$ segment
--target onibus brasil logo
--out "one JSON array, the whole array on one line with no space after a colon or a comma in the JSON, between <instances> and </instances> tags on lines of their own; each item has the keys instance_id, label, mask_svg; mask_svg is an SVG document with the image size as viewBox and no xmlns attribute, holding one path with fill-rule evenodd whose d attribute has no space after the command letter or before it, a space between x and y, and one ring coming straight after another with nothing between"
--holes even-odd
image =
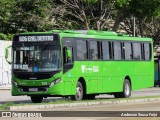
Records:
<instances>
[{"instance_id":1,"label":"onibus brasil logo","mask_svg":"<svg viewBox=\"0 0 160 120\"><path fill-rule=\"evenodd\" d=\"M41 113L37 112L2 112L1 117L5 118L18 117L42 117Z\"/></svg>"}]
</instances>

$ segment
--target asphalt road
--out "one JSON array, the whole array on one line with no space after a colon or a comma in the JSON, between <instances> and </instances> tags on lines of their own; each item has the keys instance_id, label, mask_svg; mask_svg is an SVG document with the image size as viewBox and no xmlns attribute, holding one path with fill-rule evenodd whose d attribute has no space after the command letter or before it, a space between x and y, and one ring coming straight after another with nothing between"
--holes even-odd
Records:
<instances>
[{"instance_id":1,"label":"asphalt road","mask_svg":"<svg viewBox=\"0 0 160 120\"><path fill-rule=\"evenodd\" d=\"M151 111L151 113L155 111L160 111L160 101L156 102L152 102L136 103L116 104L98 105L87 107L81 107L65 108L59 108L53 110L51 108L50 111ZM154 117L115 117L76 117L66 117L60 116L62 117L53 117L39 118L37 119L40 120L54 120L52 119L59 120L159 120L160 118ZM17 103L26 102L31 102L29 97L25 96L11 96L10 91L8 90L0 90L0 103L2 103L2 104L9 101ZM158 88L152 88L144 89L132 92L132 97L147 96L155 96L160 95L160 88L156 87ZM0 118L2 120L22 120L20 119L27 120L34 120L38 118L22 118L18 117L19 118ZM100 96L96 96L96 98L105 99L110 98L114 98L113 96L109 95L98 95ZM44 101L53 101L59 99L65 99L63 98L48 98ZM72 112L67 113L72 115Z\"/></svg>"},{"instance_id":2,"label":"asphalt road","mask_svg":"<svg viewBox=\"0 0 160 120\"><path fill-rule=\"evenodd\" d=\"M26 96L11 96L11 94L10 90L0 90L0 97L1 95L0 99L0 103L2 103L2 104L6 102L13 102L17 103L22 102L22 103L31 102L30 99L30 97ZM160 88L158 87L155 88L154 86L153 88L149 88L136 91L132 92L132 96L130 97L134 97L147 96L156 96L160 95ZM112 95L100 95L96 96L96 98L105 99L110 98L114 98L114 96ZM53 101L59 99L63 99L65 98L56 97L52 98L54 97L52 97L44 99L44 102Z\"/></svg>"},{"instance_id":3,"label":"asphalt road","mask_svg":"<svg viewBox=\"0 0 160 120\"><path fill-rule=\"evenodd\" d=\"M37 118L38 120L54 120L52 119L59 120L159 120L160 118L156 117L159 113L160 115L160 102L145 102L143 103L130 103L126 104L108 105L102 105L86 107L74 107L69 109L62 108L64 109L57 109L53 111L52 111L55 116L59 115L61 117L45 117L44 119L42 115L42 118ZM120 116L128 113L131 114L138 114L139 117L122 117ZM21 120L22 118L20 117L16 118L1 118L1 120ZM74 117L76 111L83 111L84 114L86 111L87 117L85 117L79 112L75 115L80 115L76 117ZM36 118L24 118L22 119L25 120L35 120ZM147 114L152 117L143 117L143 115L147 115ZM64 114L61 113L61 111L69 111ZM63 115L68 115L73 117L63 117ZM107 111L109 111L110 115L113 115L108 117ZM54 111L55 111L60 111L58 114ZM93 111L88 114L87 111ZM116 117L114 116L119 115L120 117ZM96 115L99 117L94 117L92 115L96 116ZM103 117L101 117L98 115L102 115ZM98 113L96 114L96 111L98 111ZM104 117L105 115L107 116L105 117ZM101 110L101 114L100 112Z\"/></svg>"},{"instance_id":4,"label":"asphalt road","mask_svg":"<svg viewBox=\"0 0 160 120\"><path fill-rule=\"evenodd\" d=\"M143 102L135 103L131 103L115 104L117 105L113 104L108 104L98 105L94 105L87 107L89 106L78 107L80 106L75 107L65 108L66 107L60 108L55 108L52 110L53 109L49 109L49 111L159 111L160 114L160 101L155 101L157 102Z\"/></svg>"}]
</instances>

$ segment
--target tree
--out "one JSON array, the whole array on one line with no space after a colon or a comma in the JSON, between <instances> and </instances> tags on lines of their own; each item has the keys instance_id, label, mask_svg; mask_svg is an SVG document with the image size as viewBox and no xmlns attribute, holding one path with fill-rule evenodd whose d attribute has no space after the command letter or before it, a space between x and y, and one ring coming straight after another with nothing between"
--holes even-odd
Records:
<instances>
[{"instance_id":1,"label":"tree","mask_svg":"<svg viewBox=\"0 0 160 120\"><path fill-rule=\"evenodd\" d=\"M0 10L0 32L2 32L6 34L8 34L10 31L8 29L10 26L9 20L10 20L12 13L11 12L13 11L15 3L15 0L0 0L0 7L1 5Z\"/></svg>"},{"instance_id":2,"label":"tree","mask_svg":"<svg viewBox=\"0 0 160 120\"><path fill-rule=\"evenodd\" d=\"M96 29L98 30L107 29L107 22L111 17L112 12L112 8L114 5L114 0L107 0L109 1L103 0L60 0L65 8L65 14L64 19L72 24L72 26L77 26L77 28L82 29ZM76 29L76 27L73 28Z\"/></svg>"},{"instance_id":3,"label":"tree","mask_svg":"<svg viewBox=\"0 0 160 120\"><path fill-rule=\"evenodd\" d=\"M155 34L159 29L160 24L159 20L160 12L160 0L140 0L142 1L136 0L42 0L44 1L38 0L0 0L0 32L2 32L5 34L11 33L15 33L27 31L47 31L53 29L85 29L90 30L88 29L103 30L110 30L117 31L121 32L122 30L127 32L128 34L132 34L133 24L133 20L132 22L131 16L136 16L136 33L138 37L138 35L145 36L151 36Z\"/></svg>"},{"instance_id":4,"label":"tree","mask_svg":"<svg viewBox=\"0 0 160 120\"><path fill-rule=\"evenodd\" d=\"M51 29L53 25L50 22L50 18L51 8L52 0L42 0L44 1L38 0L1 0L0 3L1 6L0 11L0 31L4 33L14 33L28 31L44 31L48 29Z\"/></svg>"},{"instance_id":5,"label":"tree","mask_svg":"<svg viewBox=\"0 0 160 120\"><path fill-rule=\"evenodd\" d=\"M115 21L115 26L114 24L113 30L116 31L118 30L118 26L121 25L122 28L127 30L129 32L127 33L132 33L133 25L131 17L134 16L136 17L136 24L137 32L136 30L137 35L143 36L147 36L149 34L147 29L148 23L150 23L152 20L152 18L160 15L160 1L158 0L149 1L151 0L144 0L138 1L140 0L118 0L116 8L117 10L120 14L117 15L117 21ZM121 24L122 22L126 24Z\"/></svg>"},{"instance_id":6,"label":"tree","mask_svg":"<svg viewBox=\"0 0 160 120\"><path fill-rule=\"evenodd\" d=\"M48 16L50 12L51 7L50 2L50 0L42 0L44 1L38 0L17 0L14 11L12 11L12 16L10 20L10 23L12 23L12 29L14 33L18 31L44 31L44 26L46 26L46 24L50 24L48 22L49 17Z\"/></svg>"},{"instance_id":7,"label":"tree","mask_svg":"<svg viewBox=\"0 0 160 120\"><path fill-rule=\"evenodd\" d=\"M127 10L129 9L129 5L131 0L117 0L115 4L115 12L114 16L115 14L114 20L114 24L112 30L113 31L117 31L118 28L120 24L128 15L128 11Z\"/></svg>"}]
</instances>

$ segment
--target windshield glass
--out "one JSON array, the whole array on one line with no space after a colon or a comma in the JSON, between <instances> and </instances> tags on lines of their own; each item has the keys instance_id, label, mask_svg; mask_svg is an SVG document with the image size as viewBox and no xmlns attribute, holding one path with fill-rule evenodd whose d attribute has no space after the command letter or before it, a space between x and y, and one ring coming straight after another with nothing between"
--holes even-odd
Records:
<instances>
[{"instance_id":1,"label":"windshield glass","mask_svg":"<svg viewBox=\"0 0 160 120\"><path fill-rule=\"evenodd\" d=\"M13 47L13 70L16 71L36 72L45 72L56 71L60 69L61 69L62 64L61 63L60 46L42 45L40 46L25 46L21 47L17 46L18 47Z\"/></svg>"}]
</instances>

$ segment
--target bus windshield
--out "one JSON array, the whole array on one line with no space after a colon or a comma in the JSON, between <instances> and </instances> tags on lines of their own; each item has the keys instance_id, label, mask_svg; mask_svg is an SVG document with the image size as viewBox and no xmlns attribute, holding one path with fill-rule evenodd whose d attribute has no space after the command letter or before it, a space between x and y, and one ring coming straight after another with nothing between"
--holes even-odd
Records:
<instances>
[{"instance_id":1,"label":"bus windshield","mask_svg":"<svg viewBox=\"0 0 160 120\"><path fill-rule=\"evenodd\" d=\"M13 49L13 71L17 71L34 72L47 72L56 71L61 69L62 65L61 61L60 46L47 45L31 46L32 45L28 46L22 45L24 46L14 46Z\"/></svg>"}]
</instances>

